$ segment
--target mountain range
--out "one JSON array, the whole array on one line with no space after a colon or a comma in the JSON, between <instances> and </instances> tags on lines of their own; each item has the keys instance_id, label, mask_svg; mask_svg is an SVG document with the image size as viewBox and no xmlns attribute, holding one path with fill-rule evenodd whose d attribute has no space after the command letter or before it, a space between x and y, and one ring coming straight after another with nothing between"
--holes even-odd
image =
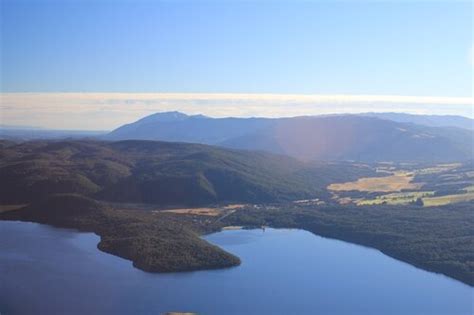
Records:
<instances>
[{"instance_id":1,"label":"mountain range","mask_svg":"<svg viewBox=\"0 0 474 315\"><path fill-rule=\"evenodd\" d=\"M246 150L260 150L294 157L301 160L345 160L366 162L385 161L407 162L412 161L447 162L471 159L473 155L473 145L474 135L472 119L455 116L431 116L388 113L376 113L294 117L290 118L213 118L201 115L188 115L178 112L166 112L151 115L118 128L101 138L108 140L128 140L133 139L199 143Z\"/></svg>"}]
</instances>

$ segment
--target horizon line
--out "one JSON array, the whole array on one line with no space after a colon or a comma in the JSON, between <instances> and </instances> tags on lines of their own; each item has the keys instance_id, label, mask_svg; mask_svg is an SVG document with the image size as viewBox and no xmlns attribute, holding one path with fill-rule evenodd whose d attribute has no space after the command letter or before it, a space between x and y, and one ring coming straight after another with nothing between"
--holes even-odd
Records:
<instances>
[{"instance_id":1,"label":"horizon line","mask_svg":"<svg viewBox=\"0 0 474 315\"><path fill-rule=\"evenodd\" d=\"M313 94L303 93L252 93L214 92L96 92L68 91L66 92L0 92L0 96L41 95L41 96L50 95L67 95L104 96L108 95L121 96L131 95L138 96L152 96L170 98L170 99L187 97L192 98L201 97L206 99L223 98L233 98L237 97L253 99L258 98L281 100L286 98L290 99L309 100L313 99L319 101L323 100L334 101L370 101L393 102L399 102L441 104L474 105L474 96L469 97L465 96L443 96L421 95L380 94L331 94L317 93Z\"/></svg>"},{"instance_id":2,"label":"horizon line","mask_svg":"<svg viewBox=\"0 0 474 315\"><path fill-rule=\"evenodd\" d=\"M292 118L315 117L340 116L348 115L361 116L372 114L397 114L417 116L425 116L448 117L459 117L469 119L474 121L474 118L460 115L426 114L413 114L405 112L397 112L377 111L357 113L352 113L348 112L344 113L304 115L291 116L273 117L256 116L244 117L229 116L223 117L217 117L201 114L194 114L176 110L170 110L168 111L158 111L152 114L145 116L140 119L156 114L177 113L183 114L189 117L197 116L201 116L212 119L224 119L228 118L251 119L251 118L258 119L277 119ZM110 132L114 130L114 128L110 129L78 129L56 128L51 128L38 126L26 125L4 125L0 123L0 129L19 130L29 130L33 131L37 130L46 131L66 131L73 132L71 131L86 132Z\"/></svg>"},{"instance_id":3,"label":"horizon line","mask_svg":"<svg viewBox=\"0 0 474 315\"><path fill-rule=\"evenodd\" d=\"M385 113L386 112L429 115L448 115L474 118L474 98L462 97L447 97L357 94L313 94L229 93L136 93L62 92L56 93L48 92L12 92L0 94L0 124L23 126L37 126L48 129L95 130L109 130L157 112L178 111L191 115L202 114L211 117L260 117L275 118L282 117L315 116L329 114Z\"/></svg>"}]
</instances>

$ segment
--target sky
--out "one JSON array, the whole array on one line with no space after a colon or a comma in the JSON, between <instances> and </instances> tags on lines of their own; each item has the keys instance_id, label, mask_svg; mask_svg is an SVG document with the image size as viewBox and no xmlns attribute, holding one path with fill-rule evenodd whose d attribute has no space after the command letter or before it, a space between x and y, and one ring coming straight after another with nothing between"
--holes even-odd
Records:
<instances>
[{"instance_id":1,"label":"sky","mask_svg":"<svg viewBox=\"0 0 474 315\"><path fill-rule=\"evenodd\" d=\"M104 112L88 116L87 129L106 129L129 118L169 108L170 102L155 94L179 94L186 104L174 100L176 107L185 108L191 101L195 106L187 111L220 116L230 103L239 103L240 110L229 111L229 116L267 116L278 112L282 117L303 113L322 113L342 111L359 112L364 108L374 111L396 111L405 106L412 113L445 113L472 116L473 37L472 32L473 5L471 1L256 1L171 1L69 0L55 1L33 0L1 0L0 21L1 65L0 88L0 124L25 124L56 128L67 123L75 113L81 111L77 104L84 101L84 94L90 93L89 106L94 106L93 100L101 92L100 104L114 98L120 111L131 113L107 122L97 118L113 114L114 107L101 108ZM421 97L438 98L444 105L440 108L430 103L391 102L382 104L373 101L373 96ZM51 115L43 101L46 96L63 101L56 115ZM155 95L146 104L146 110L137 111L137 106L126 107L127 100L142 100L147 93ZM268 103L258 109L262 95L278 95L278 110L273 111ZM312 95L313 101L299 107L288 103L296 96ZM326 102L327 97L336 95L346 100L341 108L338 102ZM223 93L228 104L216 104L215 98ZM443 98L456 99L450 107L442 102ZM61 114L63 121L52 121ZM216 93L213 101L205 100ZM348 107L348 96L354 97ZM371 96L363 100L358 96Z\"/></svg>"}]
</instances>

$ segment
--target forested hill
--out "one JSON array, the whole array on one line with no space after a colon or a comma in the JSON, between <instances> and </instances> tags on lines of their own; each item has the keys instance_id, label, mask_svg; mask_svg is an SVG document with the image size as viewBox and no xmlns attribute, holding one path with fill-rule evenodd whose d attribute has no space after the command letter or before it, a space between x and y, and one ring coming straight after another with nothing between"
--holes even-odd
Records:
<instances>
[{"instance_id":1,"label":"forested hill","mask_svg":"<svg viewBox=\"0 0 474 315\"><path fill-rule=\"evenodd\" d=\"M116 202L147 203L162 205L184 205L191 206L225 202L276 202L312 198L330 198L325 188L329 183L351 180L361 177L375 175L372 170L362 165L357 166L345 163L304 163L289 157L260 152L225 149L205 145L148 141L99 142L91 141L33 141L19 144L4 141L0 147L0 177L2 182L9 184L0 186L0 202L5 204L14 203L29 203L57 193L74 193L97 199Z\"/></svg>"}]
</instances>

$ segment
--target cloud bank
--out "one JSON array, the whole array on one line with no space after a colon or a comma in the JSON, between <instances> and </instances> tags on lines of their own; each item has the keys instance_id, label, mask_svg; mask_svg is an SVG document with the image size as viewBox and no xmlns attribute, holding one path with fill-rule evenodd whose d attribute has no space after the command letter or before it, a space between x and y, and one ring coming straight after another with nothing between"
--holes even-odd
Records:
<instances>
[{"instance_id":1,"label":"cloud bank","mask_svg":"<svg viewBox=\"0 0 474 315\"><path fill-rule=\"evenodd\" d=\"M213 117L289 117L293 116L347 113L382 112L401 112L417 114L474 116L473 109L474 99L457 97L428 97L377 95L301 95L279 94L252 94L146 93L4 93L0 95L0 125L32 126L55 129L110 130L123 124L132 122L147 115L157 112L178 110L188 114L202 114Z\"/></svg>"}]
</instances>

